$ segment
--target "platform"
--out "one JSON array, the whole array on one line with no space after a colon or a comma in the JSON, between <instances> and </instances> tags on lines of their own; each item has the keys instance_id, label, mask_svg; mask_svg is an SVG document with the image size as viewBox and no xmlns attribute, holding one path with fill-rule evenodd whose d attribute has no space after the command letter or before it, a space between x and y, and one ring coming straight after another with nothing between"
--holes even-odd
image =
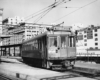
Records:
<instances>
[{"instance_id":1,"label":"platform","mask_svg":"<svg viewBox=\"0 0 100 80\"><path fill-rule=\"evenodd\" d=\"M100 70L100 64L96 64L95 62L84 62L80 61L82 62L78 61L75 63L75 67L81 67L85 68L94 69Z\"/></svg>"},{"instance_id":2,"label":"platform","mask_svg":"<svg viewBox=\"0 0 100 80\"><path fill-rule=\"evenodd\" d=\"M81 80L79 79L84 80L95 80L97 79L88 78L80 76L76 74L73 74L68 72L64 73L53 71L40 68L32 67L22 63L15 63L17 62L13 63L7 63L1 62L0 65L0 73L4 74L10 76L8 75L13 76L21 79L30 80L56 80L54 79L58 80L58 78L61 78L59 80ZM65 78L62 78L63 77Z\"/></svg>"},{"instance_id":3,"label":"platform","mask_svg":"<svg viewBox=\"0 0 100 80\"><path fill-rule=\"evenodd\" d=\"M22 62L22 58L20 57L14 57L6 56L2 56L0 57L1 61L8 62L12 62L21 63Z\"/></svg>"}]
</instances>

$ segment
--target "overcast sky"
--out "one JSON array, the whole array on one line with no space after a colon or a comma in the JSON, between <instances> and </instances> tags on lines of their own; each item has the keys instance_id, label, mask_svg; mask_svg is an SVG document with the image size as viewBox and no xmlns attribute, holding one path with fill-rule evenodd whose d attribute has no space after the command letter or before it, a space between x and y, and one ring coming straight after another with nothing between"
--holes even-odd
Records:
<instances>
[{"instance_id":1,"label":"overcast sky","mask_svg":"<svg viewBox=\"0 0 100 80\"><path fill-rule=\"evenodd\" d=\"M70 25L78 23L82 23L84 25L89 25L93 24L96 25L100 25L100 0L98 0L95 2L87 6L82 8L75 12L69 15L68 14L74 11L80 7L81 7L90 3L96 0L72 0L68 2L58 6L59 7L57 7L53 9L37 23L43 23L47 24L56 23L58 24L64 21L64 25ZM8 17L12 17L16 16L25 17L25 18L30 15L50 5L56 1L54 0L0 0L0 8L3 8L4 9L3 14L3 19L7 18ZM33 17L32 19L28 20L28 22L34 22L34 21ZM65 7L76 7L74 8L63 8ZM57 1L59 0L55 0ZM67 1L69 0L65 0Z\"/></svg>"}]
</instances>

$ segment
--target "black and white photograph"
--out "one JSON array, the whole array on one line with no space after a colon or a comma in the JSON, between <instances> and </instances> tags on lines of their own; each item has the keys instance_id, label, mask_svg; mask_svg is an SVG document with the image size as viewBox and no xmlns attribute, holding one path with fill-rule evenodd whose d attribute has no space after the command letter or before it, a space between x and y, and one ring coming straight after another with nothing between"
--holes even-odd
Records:
<instances>
[{"instance_id":1,"label":"black and white photograph","mask_svg":"<svg viewBox=\"0 0 100 80\"><path fill-rule=\"evenodd\" d=\"M100 0L0 0L0 80L100 80L100 32Z\"/></svg>"}]
</instances>

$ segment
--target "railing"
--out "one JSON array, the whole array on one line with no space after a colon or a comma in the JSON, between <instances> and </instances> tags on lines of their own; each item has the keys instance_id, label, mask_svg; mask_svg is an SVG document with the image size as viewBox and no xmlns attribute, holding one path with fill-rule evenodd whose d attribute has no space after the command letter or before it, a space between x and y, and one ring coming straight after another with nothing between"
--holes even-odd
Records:
<instances>
[{"instance_id":1,"label":"railing","mask_svg":"<svg viewBox=\"0 0 100 80\"><path fill-rule=\"evenodd\" d=\"M85 54L76 54L77 57L100 57L100 54L95 54L91 53L87 54L89 53Z\"/></svg>"}]
</instances>

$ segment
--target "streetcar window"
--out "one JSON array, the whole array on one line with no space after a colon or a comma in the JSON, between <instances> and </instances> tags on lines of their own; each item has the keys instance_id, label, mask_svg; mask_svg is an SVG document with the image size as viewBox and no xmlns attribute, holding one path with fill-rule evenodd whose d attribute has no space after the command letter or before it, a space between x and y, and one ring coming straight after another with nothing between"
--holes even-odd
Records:
<instances>
[{"instance_id":1,"label":"streetcar window","mask_svg":"<svg viewBox=\"0 0 100 80\"><path fill-rule=\"evenodd\" d=\"M38 48L38 41L36 40L35 39L34 46L37 50Z\"/></svg>"},{"instance_id":2,"label":"streetcar window","mask_svg":"<svg viewBox=\"0 0 100 80\"><path fill-rule=\"evenodd\" d=\"M75 47L75 37L71 36L69 38L69 47Z\"/></svg>"},{"instance_id":3,"label":"streetcar window","mask_svg":"<svg viewBox=\"0 0 100 80\"><path fill-rule=\"evenodd\" d=\"M57 37L50 37L50 47L54 46L57 47Z\"/></svg>"},{"instance_id":4,"label":"streetcar window","mask_svg":"<svg viewBox=\"0 0 100 80\"><path fill-rule=\"evenodd\" d=\"M42 48L42 40L40 38L38 41L38 49L41 50Z\"/></svg>"},{"instance_id":5,"label":"streetcar window","mask_svg":"<svg viewBox=\"0 0 100 80\"><path fill-rule=\"evenodd\" d=\"M66 37L65 36L61 36L61 47L66 47Z\"/></svg>"}]
</instances>

